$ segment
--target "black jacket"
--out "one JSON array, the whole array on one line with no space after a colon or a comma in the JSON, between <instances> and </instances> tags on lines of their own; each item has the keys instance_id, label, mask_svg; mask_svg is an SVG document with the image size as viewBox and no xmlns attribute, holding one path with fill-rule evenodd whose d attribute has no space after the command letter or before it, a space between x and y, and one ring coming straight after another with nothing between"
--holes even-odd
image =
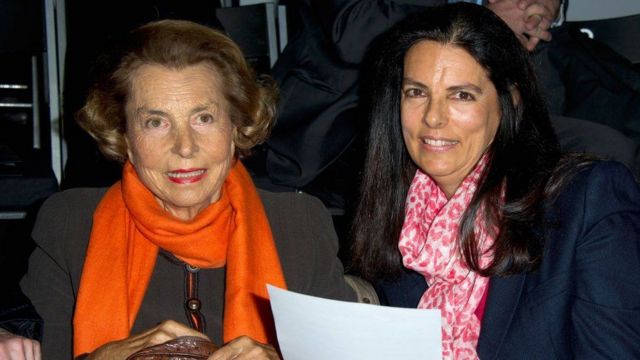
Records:
<instances>
[{"instance_id":1,"label":"black jacket","mask_svg":"<svg viewBox=\"0 0 640 360\"><path fill-rule=\"evenodd\" d=\"M544 233L545 245L543 259L540 268L530 273L491 279L477 350L480 359L640 359L640 190L627 169L614 162L601 162L579 173L554 202L546 204L545 226L540 229ZM414 272L408 272L397 281L379 284L378 289L382 301L392 306L415 307L426 287L423 277Z\"/></svg>"}]
</instances>

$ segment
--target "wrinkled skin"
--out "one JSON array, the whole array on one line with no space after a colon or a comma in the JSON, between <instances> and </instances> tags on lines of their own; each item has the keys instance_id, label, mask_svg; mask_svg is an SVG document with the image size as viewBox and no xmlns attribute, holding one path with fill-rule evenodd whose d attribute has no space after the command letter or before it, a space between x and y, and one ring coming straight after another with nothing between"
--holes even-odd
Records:
<instances>
[{"instance_id":1,"label":"wrinkled skin","mask_svg":"<svg viewBox=\"0 0 640 360\"><path fill-rule=\"evenodd\" d=\"M23 360L41 360L41 354L40 345L38 341L14 335L0 328L0 359Z\"/></svg>"},{"instance_id":2,"label":"wrinkled skin","mask_svg":"<svg viewBox=\"0 0 640 360\"><path fill-rule=\"evenodd\" d=\"M163 343L181 336L194 336L209 340L207 336L185 325L172 320L168 320L140 334L133 335L123 340L110 342L97 349L87 357L88 360L94 360L125 359L132 354L145 348ZM232 359L243 360L262 359L266 360L279 359L279 357L273 346L259 343L245 336L233 340L221 348L209 357L209 359L218 360L223 360Z\"/></svg>"},{"instance_id":3,"label":"wrinkled skin","mask_svg":"<svg viewBox=\"0 0 640 360\"><path fill-rule=\"evenodd\" d=\"M540 41L551 41L550 27L556 19L560 10L561 0L489 0L486 6L499 16L514 32L520 41L529 51L533 51Z\"/></svg>"}]
</instances>

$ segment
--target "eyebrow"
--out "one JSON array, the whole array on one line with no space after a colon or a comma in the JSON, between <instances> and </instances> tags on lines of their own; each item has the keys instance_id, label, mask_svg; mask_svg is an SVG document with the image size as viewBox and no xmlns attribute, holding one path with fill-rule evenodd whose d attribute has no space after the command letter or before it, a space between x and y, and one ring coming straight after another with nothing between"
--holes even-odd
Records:
<instances>
[{"instance_id":1,"label":"eyebrow","mask_svg":"<svg viewBox=\"0 0 640 360\"><path fill-rule=\"evenodd\" d=\"M482 89L478 86L470 83L465 83L465 84L453 86L449 87L448 90L453 91L466 90L470 90L479 94L483 94L483 93Z\"/></svg>"},{"instance_id":2,"label":"eyebrow","mask_svg":"<svg viewBox=\"0 0 640 360\"><path fill-rule=\"evenodd\" d=\"M138 107L135 112L136 116L143 114L147 114L154 115L163 116L167 115L164 111L148 109L144 107Z\"/></svg>"},{"instance_id":3,"label":"eyebrow","mask_svg":"<svg viewBox=\"0 0 640 360\"><path fill-rule=\"evenodd\" d=\"M135 112L136 116L143 114L155 115L160 116L168 116L168 113L161 110L152 109L148 109L142 105L141 107L137 108ZM194 108L190 111L190 114L194 114L208 109L212 108L213 111L218 111L219 107L217 102L213 101L198 106Z\"/></svg>"},{"instance_id":4,"label":"eyebrow","mask_svg":"<svg viewBox=\"0 0 640 360\"><path fill-rule=\"evenodd\" d=\"M417 86L421 88L426 89L429 87L418 81L414 80L410 78L404 77L402 82L402 86L409 85Z\"/></svg>"},{"instance_id":5,"label":"eyebrow","mask_svg":"<svg viewBox=\"0 0 640 360\"><path fill-rule=\"evenodd\" d=\"M450 91L470 90L474 92L479 94L483 94L482 89L478 86L474 84L470 83L463 83L465 84L451 86L446 89ZM423 89L428 89L429 87L421 82L414 80L410 78L404 77L403 79L402 86L409 85L415 86L419 87Z\"/></svg>"},{"instance_id":6,"label":"eyebrow","mask_svg":"<svg viewBox=\"0 0 640 360\"><path fill-rule=\"evenodd\" d=\"M193 114L206 110L208 110L209 108L213 108L213 110L217 110L218 108L217 103L213 102L211 102L205 105L198 106L191 111L191 114Z\"/></svg>"}]
</instances>

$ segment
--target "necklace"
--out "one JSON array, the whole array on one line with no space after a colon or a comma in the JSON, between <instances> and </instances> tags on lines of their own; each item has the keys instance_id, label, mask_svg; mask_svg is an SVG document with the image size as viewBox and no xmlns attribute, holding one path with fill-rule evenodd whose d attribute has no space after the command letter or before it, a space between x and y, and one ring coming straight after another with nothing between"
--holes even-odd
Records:
<instances>
[{"instance_id":1,"label":"necklace","mask_svg":"<svg viewBox=\"0 0 640 360\"><path fill-rule=\"evenodd\" d=\"M200 269L198 267L194 267L178 259L171 254L161 249L160 254L171 262L184 268L185 278L184 305L185 313L191 327L200 332L204 333L206 329L206 323L204 315L200 312L202 304L198 296L199 274Z\"/></svg>"}]
</instances>

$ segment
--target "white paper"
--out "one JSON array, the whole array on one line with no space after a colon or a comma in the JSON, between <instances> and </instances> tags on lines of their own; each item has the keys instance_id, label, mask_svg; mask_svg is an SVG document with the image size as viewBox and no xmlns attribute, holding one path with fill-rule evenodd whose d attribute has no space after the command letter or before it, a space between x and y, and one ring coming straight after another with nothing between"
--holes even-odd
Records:
<instances>
[{"instance_id":1,"label":"white paper","mask_svg":"<svg viewBox=\"0 0 640 360\"><path fill-rule=\"evenodd\" d=\"M412 309L388 307L331 300L296 293L267 285L276 326L278 342L285 360L374 359L441 359L441 318L439 310Z\"/></svg>"}]
</instances>

